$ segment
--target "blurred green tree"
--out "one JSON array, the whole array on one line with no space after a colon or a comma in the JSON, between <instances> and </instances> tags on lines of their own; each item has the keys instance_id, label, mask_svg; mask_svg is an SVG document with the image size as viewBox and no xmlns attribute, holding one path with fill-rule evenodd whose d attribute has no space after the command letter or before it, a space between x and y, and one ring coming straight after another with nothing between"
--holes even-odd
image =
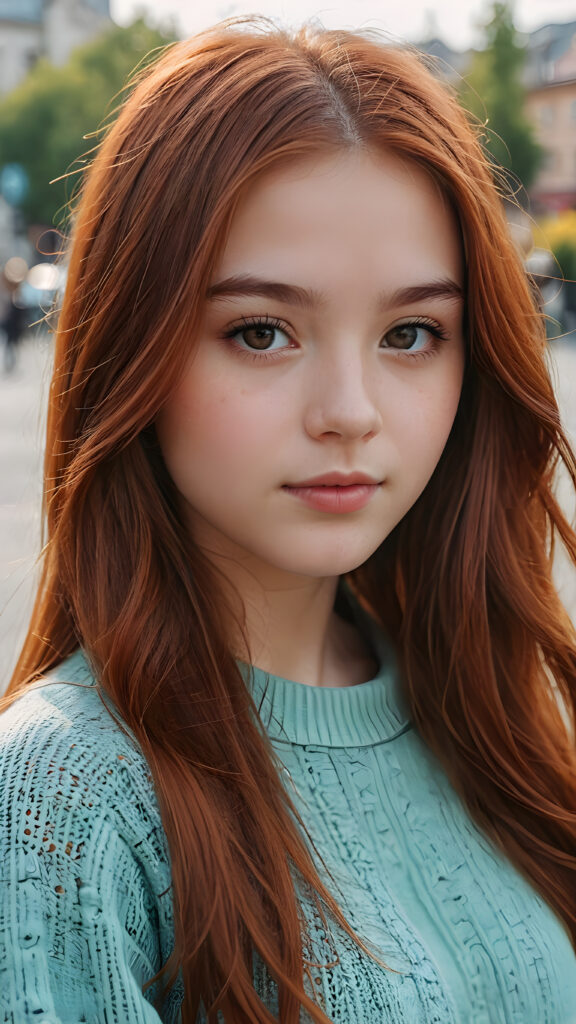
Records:
<instances>
[{"instance_id":1,"label":"blurred green tree","mask_svg":"<svg viewBox=\"0 0 576 1024\"><path fill-rule=\"evenodd\" d=\"M90 137L103 124L112 120L126 93L122 91L132 70L157 58L164 46L176 38L170 29L154 28L142 16L126 27L114 26L89 43L75 50L66 66L58 67L41 58L23 82L0 102L0 165L19 162L28 174L30 186L21 210L29 223L62 226L65 220L66 206L89 159L89 151L97 144L99 136ZM71 171L71 176L52 184L49 183Z\"/></svg>"},{"instance_id":2,"label":"blurred green tree","mask_svg":"<svg viewBox=\"0 0 576 1024\"><path fill-rule=\"evenodd\" d=\"M523 82L523 74L526 52L519 39L514 22L512 3L508 0L498 0L491 4L489 19L484 26L484 48L474 53L469 71L460 90L460 99L464 108L472 114L474 119L486 125L483 140L484 147L491 162L503 173L506 186L516 193L519 181L526 191L531 185L540 166L544 153L536 139L532 125L524 111L525 90Z\"/></svg>"}]
</instances>

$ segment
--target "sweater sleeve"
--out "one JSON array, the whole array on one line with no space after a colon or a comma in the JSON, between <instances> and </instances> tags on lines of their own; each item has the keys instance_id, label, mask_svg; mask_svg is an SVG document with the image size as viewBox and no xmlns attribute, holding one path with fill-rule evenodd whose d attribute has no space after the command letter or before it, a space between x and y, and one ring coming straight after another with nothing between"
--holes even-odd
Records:
<instances>
[{"instance_id":1,"label":"sweater sleeve","mask_svg":"<svg viewBox=\"0 0 576 1024\"><path fill-rule=\"evenodd\" d=\"M154 986L143 993L143 985L161 969L167 950L162 935L161 889L170 885L156 836L158 825L140 762L119 729L110 726L95 694L85 698L93 706L76 716L39 693L21 698L0 720L0 870L2 882L0 909L0 1006L5 1024L153 1024L178 1020L175 1010L163 1017L153 1008Z\"/></svg>"}]
</instances>

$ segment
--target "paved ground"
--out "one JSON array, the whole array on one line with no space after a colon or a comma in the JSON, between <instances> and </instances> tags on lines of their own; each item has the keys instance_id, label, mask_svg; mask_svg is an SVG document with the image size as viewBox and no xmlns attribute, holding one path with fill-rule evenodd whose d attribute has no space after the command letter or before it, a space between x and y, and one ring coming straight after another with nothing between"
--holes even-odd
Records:
<instances>
[{"instance_id":1,"label":"paved ground","mask_svg":"<svg viewBox=\"0 0 576 1024\"><path fill-rule=\"evenodd\" d=\"M0 693L6 683L25 629L35 578L35 558L40 549L39 503L43 420L43 410L47 393L51 351L50 338L44 337L27 342L21 349L19 366L12 376L0 375ZM576 341L551 344L550 350L553 358L558 392L566 424L576 443ZM558 581L564 600L576 619L576 571L563 560L557 566ZM569 497L565 482L560 481L560 490Z\"/></svg>"},{"instance_id":2,"label":"paved ground","mask_svg":"<svg viewBox=\"0 0 576 1024\"><path fill-rule=\"evenodd\" d=\"M2 352L0 348L0 693L7 683L18 647L25 633L35 580L35 560L41 546L39 517L44 410L49 384L51 345L48 336L38 337L21 345L17 367L10 377L2 373Z\"/></svg>"}]
</instances>

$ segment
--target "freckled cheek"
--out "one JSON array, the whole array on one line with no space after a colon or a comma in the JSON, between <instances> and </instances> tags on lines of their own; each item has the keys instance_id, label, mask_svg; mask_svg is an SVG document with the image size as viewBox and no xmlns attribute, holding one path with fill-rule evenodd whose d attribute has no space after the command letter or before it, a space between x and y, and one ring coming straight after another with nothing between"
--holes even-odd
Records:
<instances>
[{"instance_id":1,"label":"freckled cheek","mask_svg":"<svg viewBox=\"0 0 576 1024\"><path fill-rule=\"evenodd\" d=\"M396 393L394 405L387 409L386 416L391 431L396 441L397 450L403 458L410 456L411 464L426 469L429 462L433 463L438 460L450 433L458 405L460 390L459 380L455 379L438 388L422 388L405 395L400 390Z\"/></svg>"}]
</instances>

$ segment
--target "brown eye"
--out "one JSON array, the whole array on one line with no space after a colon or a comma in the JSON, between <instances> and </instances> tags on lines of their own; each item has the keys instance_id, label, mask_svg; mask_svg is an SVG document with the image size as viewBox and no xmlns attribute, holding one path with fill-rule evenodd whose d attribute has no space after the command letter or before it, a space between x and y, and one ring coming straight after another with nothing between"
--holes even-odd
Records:
<instances>
[{"instance_id":1,"label":"brown eye","mask_svg":"<svg viewBox=\"0 0 576 1024\"><path fill-rule=\"evenodd\" d=\"M291 347L291 339L286 326L273 320L256 319L250 320L244 320L242 324L236 326L228 331L224 336L231 339L238 348L246 352L277 352Z\"/></svg>"},{"instance_id":2,"label":"brown eye","mask_svg":"<svg viewBox=\"0 0 576 1024\"><path fill-rule=\"evenodd\" d=\"M425 335L421 342L426 343L426 332L423 328L413 324L404 324L393 328L384 335L386 346L406 350L410 350L415 346L419 339L419 334Z\"/></svg>"},{"instance_id":3,"label":"brown eye","mask_svg":"<svg viewBox=\"0 0 576 1024\"><path fill-rule=\"evenodd\" d=\"M253 327L245 328L238 333L246 344L255 349L265 350L274 342L274 336L276 332L276 328L265 326L260 327Z\"/></svg>"},{"instance_id":4,"label":"brown eye","mask_svg":"<svg viewBox=\"0 0 576 1024\"><path fill-rule=\"evenodd\" d=\"M446 337L442 328L438 325L432 323L415 321L398 324L385 333L382 343L382 347L399 351L404 351L412 353L423 352L430 350L437 344L438 340Z\"/></svg>"}]
</instances>

